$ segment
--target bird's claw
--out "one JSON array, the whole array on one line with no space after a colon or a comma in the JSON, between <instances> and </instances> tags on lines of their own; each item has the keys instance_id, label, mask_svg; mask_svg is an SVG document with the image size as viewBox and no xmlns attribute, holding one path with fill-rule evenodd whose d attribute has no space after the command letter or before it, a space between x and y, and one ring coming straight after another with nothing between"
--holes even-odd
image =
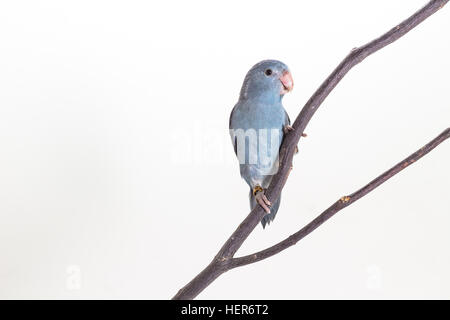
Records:
<instances>
[{"instance_id":1,"label":"bird's claw","mask_svg":"<svg viewBox=\"0 0 450 320\"><path fill-rule=\"evenodd\" d=\"M283 130L285 134L287 134L292 131L295 131L295 128L291 127L293 126L287 125L285 126L284 126ZM303 137L307 137L307 134L306 133L302 133L301 136Z\"/></svg>"},{"instance_id":2,"label":"bird's claw","mask_svg":"<svg viewBox=\"0 0 450 320\"><path fill-rule=\"evenodd\" d=\"M285 134L287 134L291 131L295 131L295 130L292 126L288 125L284 126L283 130Z\"/></svg>"},{"instance_id":3,"label":"bird's claw","mask_svg":"<svg viewBox=\"0 0 450 320\"><path fill-rule=\"evenodd\" d=\"M268 215L270 213L270 209L271 203L266 196L263 188L259 186L257 186L253 189L253 193L255 197L256 202L265 210Z\"/></svg>"}]
</instances>

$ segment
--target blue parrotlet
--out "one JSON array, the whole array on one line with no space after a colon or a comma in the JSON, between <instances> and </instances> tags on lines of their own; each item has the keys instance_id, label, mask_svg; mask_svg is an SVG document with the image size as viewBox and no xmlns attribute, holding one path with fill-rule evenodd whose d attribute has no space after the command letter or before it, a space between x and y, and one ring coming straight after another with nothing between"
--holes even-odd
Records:
<instances>
[{"instance_id":1,"label":"blue parrotlet","mask_svg":"<svg viewBox=\"0 0 450 320\"><path fill-rule=\"evenodd\" d=\"M249 196L251 210L258 204L265 210L266 214L261 221L263 228L274 219L279 207L281 196L272 204L264 193L278 169L278 156L280 147L284 137L292 129L288 115L282 104L282 99L285 94L293 89L293 80L288 67L282 62L275 60L264 60L253 66L248 72L244 80L237 103L232 110L229 121L230 133L235 152L239 160L241 177L246 181L250 188Z\"/></svg>"}]
</instances>

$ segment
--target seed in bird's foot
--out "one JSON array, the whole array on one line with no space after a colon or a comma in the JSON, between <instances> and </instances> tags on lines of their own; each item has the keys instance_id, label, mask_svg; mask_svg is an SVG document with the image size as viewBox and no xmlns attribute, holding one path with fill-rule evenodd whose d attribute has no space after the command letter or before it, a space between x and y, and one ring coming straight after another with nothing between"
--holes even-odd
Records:
<instances>
[{"instance_id":1,"label":"seed in bird's foot","mask_svg":"<svg viewBox=\"0 0 450 320\"><path fill-rule=\"evenodd\" d=\"M306 133L302 133L301 137L302 136L303 137L307 137L308 135Z\"/></svg>"},{"instance_id":2,"label":"seed in bird's foot","mask_svg":"<svg viewBox=\"0 0 450 320\"><path fill-rule=\"evenodd\" d=\"M257 185L253 188L253 194L255 197L258 192L263 192L264 190L261 186Z\"/></svg>"}]
</instances>

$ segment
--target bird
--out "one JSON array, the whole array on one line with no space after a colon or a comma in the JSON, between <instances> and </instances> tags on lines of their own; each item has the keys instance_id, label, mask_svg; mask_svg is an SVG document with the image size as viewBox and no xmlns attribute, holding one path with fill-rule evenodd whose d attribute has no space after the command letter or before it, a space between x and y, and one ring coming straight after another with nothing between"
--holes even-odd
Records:
<instances>
[{"instance_id":1,"label":"bird","mask_svg":"<svg viewBox=\"0 0 450 320\"><path fill-rule=\"evenodd\" d=\"M266 196L265 192L278 168L278 156L280 147L286 134L294 129L290 126L290 119L282 104L282 100L285 94L292 91L294 83L291 73L287 65L277 60L264 60L254 65L246 74L240 92L238 101L232 109L229 120L229 129L234 151L239 161L240 174L250 188L249 197L251 210L258 204L265 210L265 214L261 221L263 229L273 221L280 206L281 194L273 204Z\"/></svg>"}]
</instances>

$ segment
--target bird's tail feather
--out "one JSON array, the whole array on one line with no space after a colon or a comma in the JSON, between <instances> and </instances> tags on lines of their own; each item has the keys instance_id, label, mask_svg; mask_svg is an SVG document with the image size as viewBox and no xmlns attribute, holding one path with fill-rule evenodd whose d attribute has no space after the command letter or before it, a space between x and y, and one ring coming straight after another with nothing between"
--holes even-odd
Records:
<instances>
[{"instance_id":1,"label":"bird's tail feather","mask_svg":"<svg viewBox=\"0 0 450 320\"><path fill-rule=\"evenodd\" d=\"M266 225L270 224L274 219L279 208L281 200L281 193L277 200L273 203L272 204L270 208L271 213L266 215L262 218L261 223L264 229ZM250 189L249 197L250 199L250 208L252 209L257 205L258 205L254 196L253 193L252 189Z\"/></svg>"}]
</instances>

